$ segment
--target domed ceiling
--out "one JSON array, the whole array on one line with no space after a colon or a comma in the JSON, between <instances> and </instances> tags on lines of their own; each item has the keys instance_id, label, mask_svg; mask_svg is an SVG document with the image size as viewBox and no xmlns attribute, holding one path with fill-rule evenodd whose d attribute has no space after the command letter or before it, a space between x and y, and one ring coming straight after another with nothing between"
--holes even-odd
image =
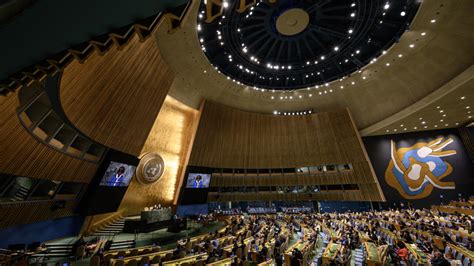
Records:
<instances>
[{"instance_id":1,"label":"domed ceiling","mask_svg":"<svg viewBox=\"0 0 474 266\"><path fill-rule=\"evenodd\" d=\"M396 125L397 132L414 131L455 127L473 120L466 107L474 105L474 91L471 86L474 75L474 37L472 33L474 18L471 14L474 7L474 0L391 1L312 1L293 2L274 0L257 1L249 0L205 0L214 5L203 13L204 1L193 1L189 11L179 30L169 33L165 24L158 29L156 40L164 59L176 75L168 95L192 107L198 109L203 99L221 103L241 110L271 114L300 114L306 111L322 112L343 108L349 108L356 125L364 135L393 133ZM304 40L296 41L300 37L307 36L305 31L312 32L310 11L323 17L312 18L326 23L325 28L341 31L348 39L335 37L333 33L312 33L318 41L324 40L327 46L325 50L313 42L313 53L302 53L297 64L282 55L289 51L283 47L278 57L278 48L283 42L277 40L272 53L271 42L259 50L269 36L277 36L294 41L290 54L297 50L295 43L300 43L300 49L307 49ZM288 77L297 72L301 81L284 86L275 86L267 80L259 79L258 75L270 77ZM360 14L373 15L373 21L366 22L370 29L349 33L350 23L362 23ZM363 48L349 47L358 34L367 34ZM316 69L326 64L336 69L330 79L327 70L318 78ZM347 52L361 50L354 58L361 58L357 64L347 57ZM334 19L334 24L328 24L326 16L337 17L333 14L343 14L340 20ZM250 38L257 39L264 36L256 45L251 46ZM440 117L437 106L443 108L447 117ZM256 16L267 16L275 21L271 23ZM311 6L322 6L320 11L312 11ZM347 68L343 67L342 57L348 59ZM314 69L306 80L305 70ZM356 19L352 22L350 10L354 10ZM245 68L260 74L249 75ZM241 39L245 42L246 54L243 49ZM308 14L307 23L304 14L302 10ZM233 53L231 62L229 58L229 52ZM272 9L277 15L269 15ZM273 58L281 58L283 64ZM421 127L420 116L425 123ZM321 53L326 57L321 62ZM358 67L351 70L350 64ZM337 42L338 51L334 50ZM267 63L274 67L267 68Z\"/></svg>"},{"instance_id":2,"label":"domed ceiling","mask_svg":"<svg viewBox=\"0 0 474 266\"><path fill-rule=\"evenodd\" d=\"M402 34L409 26L419 7L419 1L407 0L398 1L376 0L369 1L361 0L295 0L261 1L242 6L242 1L230 1L216 4L210 0L201 2L197 19L198 38L203 51L212 65L234 82L250 86L275 90L289 90L321 85L338 79L342 79L373 61L398 40Z\"/></svg>"}]
</instances>

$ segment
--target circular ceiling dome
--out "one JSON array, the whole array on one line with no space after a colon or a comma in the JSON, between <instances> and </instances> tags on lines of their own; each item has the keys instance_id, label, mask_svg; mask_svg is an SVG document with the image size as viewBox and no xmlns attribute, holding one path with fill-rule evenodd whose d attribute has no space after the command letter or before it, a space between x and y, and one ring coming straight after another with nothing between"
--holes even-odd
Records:
<instances>
[{"instance_id":1,"label":"circular ceiling dome","mask_svg":"<svg viewBox=\"0 0 474 266\"><path fill-rule=\"evenodd\" d=\"M290 36L295 35L301 32L306 29L309 24L309 17L308 13L304 10L300 8L293 8L286 11L279 16L276 21L276 28L279 33L286 36Z\"/></svg>"},{"instance_id":2,"label":"circular ceiling dome","mask_svg":"<svg viewBox=\"0 0 474 266\"><path fill-rule=\"evenodd\" d=\"M219 6L215 5L212 0L208 0L200 3L197 26L199 42L203 51L212 65L229 79L236 83L254 87L276 90L291 90L321 85L343 78L360 69L371 62L396 42L409 26L417 11L421 1L413 0L356 0L352 1L342 0L262 0L242 11L239 0L224 2L221 14ZM207 12L217 12L212 14Z\"/></svg>"}]
</instances>

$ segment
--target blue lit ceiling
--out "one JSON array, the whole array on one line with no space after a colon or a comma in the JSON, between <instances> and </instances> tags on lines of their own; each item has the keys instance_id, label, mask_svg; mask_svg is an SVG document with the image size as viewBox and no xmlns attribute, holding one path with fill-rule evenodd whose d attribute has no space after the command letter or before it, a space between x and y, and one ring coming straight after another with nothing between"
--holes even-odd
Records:
<instances>
[{"instance_id":1,"label":"blue lit ceiling","mask_svg":"<svg viewBox=\"0 0 474 266\"><path fill-rule=\"evenodd\" d=\"M367 65L395 43L409 26L419 7L421 1L403 0L357 0L353 1L341 0L296 0L258 1L239 14L240 0L229 0L221 5L215 5L208 9L221 14L210 22L206 9L207 1L201 2L198 18L198 37L203 51L212 65L229 79L237 83L258 88L278 90L291 90L322 85L345 77ZM310 18L305 22L305 16Z\"/></svg>"}]
</instances>

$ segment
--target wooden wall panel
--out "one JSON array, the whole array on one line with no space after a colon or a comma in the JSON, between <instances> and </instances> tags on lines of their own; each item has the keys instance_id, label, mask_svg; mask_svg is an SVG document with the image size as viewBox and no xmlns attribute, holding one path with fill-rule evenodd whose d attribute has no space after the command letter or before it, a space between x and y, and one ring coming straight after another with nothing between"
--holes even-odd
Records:
<instances>
[{"instance_id":1,"label":"wooden wall panel","mask_svg":"<svg viewBox=\"0 0 474 266\"><path fill-rule=\"evenodd\" d=\"M354 162L367 162L356 132L347 110L298 116L278 116L246 112L224 106L216 103L206 102L204 107L189 164L195 166L200 166L226 168L278 168L308 166L328 164L340 164Z\"/></svg>"},{"instance_id":2,"label":"wooden wall panel","mask_svg":"<svg viewBox=\"0 0 474 266\"><path fill-rule=\"evenodd\" d=\"M17 202L4 203L0 204L0 228L21 224L25 224L37 222L43 220L60 218L74 215L74 210L77 202L72 201L66 201L64 207L60 208L55 208L54 205L58 203L53 200L45 200L43 201Z\"/></svg>"},{"instance_id":3,"label":"wooden wall panel","mask_svg":"<svg viewBox=\"0 0 474 266\"><path fill-rule=\"evenodd\" d=\"M213 175L211 187L288 186L301 185L356 184L360 187L358 191L349 191L322 192L312 195L308 193L285 195L278 193L238 193L214 192L209 195L209 201L272 200L371 200L383 201L384 197L362 143L348 110L344 109L337 111L297 116L280 116L247 112L235 109L213 102L206 102L203 108L199 125L188 165L217 168L258 169L294 168L323 165L352 164L353 170L346 172L325 173L320 175L308 175L300 174L270 177L233 175L226 174L222 176Z\"/></svg>"},{"instance_id":4,"label":"wooden wall panel","mask_svg":"<svg viewBox=\"0 0 474 266\"><path fill-rule=\"evenodd\" d=\"M0 171L6 173L31 177L42 178L65 181L80 182L89 182L94 175L98 165L94 163L83 161L58 152L39 142L27 132L25 128L21 125L16 113L16 108L19 106L18 91L5 97L0 97Z\"/></svg>"},{"instance_id":5,"label":"wooden wall panel","mask_svg":"<svg viewBox=\"0 0 474 266\"><path fill-rule=\"evenodd\" d=\"M102 56L94 53L82 64L75 61L66 67L63 74L60 87L60 94L62 105L67 116L76 127L92 139L106 146L134 155L139 155L174 78L171 71L162 59L154 38L148 38L142 44L135 35L121 51L114 47Z\"/></svg>"},{"instance_id":6,"label":"wooden wall panel","mask_svg":"<svg viewBox=\"0 0 474 266\"><path fill-rule=\"evenodd\" d=\"M162 177L155 183L148 185L144 185L140 183L134 177L121 203L120 210L126 209L126 214L137 214L145 207L160 204L164 206L170 206L174 204L174 200L179 191L180 180L184 175L188 153L191 146L192 139L196 130L198 122L198 111L189 107L170 97L167 97L151 131L141 152L143 154L149 152L157 152L162 156L165 162L165 171Z\"/></svg>"}]
</instances>

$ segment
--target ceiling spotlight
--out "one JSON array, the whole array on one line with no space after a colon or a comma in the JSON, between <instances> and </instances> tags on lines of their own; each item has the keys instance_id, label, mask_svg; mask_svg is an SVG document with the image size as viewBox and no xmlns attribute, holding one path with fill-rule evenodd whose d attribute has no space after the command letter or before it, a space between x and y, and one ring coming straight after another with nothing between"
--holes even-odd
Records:
<instances>
[{"instance_id":1,"label":"ceiling spotlight","mask_svg":"<svg viewBox=\"0 0 474 266\"><path fill-rule=\"evenodd\" d=\"M277 113L279 112L275 110L273 113L275 115L279 114Z\"/></svg>"},{"instance_id":2,"label":"ceiling spotlight","mask_svg":"<svg viewBox=\"0 0 474 266\"><path fill-rule=\"evenodd\" d=\"M459 99L464 100L465 98L465 96L463 96Z\"/></svg>"},{"instance_id":3,"label":"ceiling spotlight","mask_svg":"<svg viewBox=\"0 0 474 266\"><path fill-rule=\"evenodd\" d=\"M321 56L320 59L323 60L325 59L325 56Z\"/></svg>"},{"instance_id":4,"label":"ceiling spotlight","mask_svg":"<svg viewBox=\"0 0 474 266\"><path fill-rule=\"evenodd\" d=\"M398 55L399 59L400 58L404 56L401 54Z\"/></svg>"},{"instance_id":5,"label":"ceiling spotlight","mask_svg":"<svg viewBox=\"0 0 474 266\"><path fill-rule=\"evenodd\" d=\"M390 67L390 63L386 63L387 68L389 65Z\"/></svg>"},{"instance_id":6,"label":"ceiling spotlight","mask_svg":"<svg viewBox=\"0 0 474 266\"><path fill-rule=\"evenodd\" d=\"M433 19L429 22L434 23L437 21L434 19Z\"/></svg>"},{"instance_id":7,"label":"ceiling spotlight","mask_svg":"<svg viewBox=\"0 0 474 266\"><path fill-rule=\"evenodd\" d=\"M365 80L367 78L364 76L361 78Z\"/></svg>"},{"instance_id":8,"label":"ceiling spotlight","mask_svg":"<svg viewBox=\"0 0 474 266\"><path fill-rule=\"evenodd\" d=\"M229 3L225 1L223 3L223 7L226 8L229 6Z\"/></svg>"},{"instance_id":9,"label":"ceiling spotlight","mask_svg":"<svg viewBox=\"0 0 474 266\"><path fill-rule=\"evenodd\" d=\"M355 7L356 5L356 3L352 3L351 6L351 7Z\"/></svg>"},{"instance_id":10,"label":"ceiling spotlight","mask_svg":"<svg viewBox=\"0 0 474 266\"><path fill-rule=\"evenodd\" d=\"M200 29L202 29L200 24L197 25L197 30L200 31L202 30Z\"/></svg>"},{"instance_id":11,"label":"ceiling spotlight","mask_svg":"<svg viewBox=\"0 0 474 266\"><path fill-rule=\"evenodd\" d=\"M338 45L337 47L336 45L334 48L334 51L338 51L339 49Z\"/></svg>"},{"instance_id":12,"label":"ceiling spotlight","mask_svg":"<svg viewBox=\"0 0 474 266\"><path fill-rule=\"evenodd\" d=\"M384 5L384 9L386 10L389 9L390 6L388 2Z\"/></svg>"},{"instance_id":13,"label":"ceiling spotlight","mask_svg":"<svg viewBox=\"0 0 474 266\"><path fill-rule=\"evenodd\" d=\"M416 46L414 44L410 44L409 46L410 48L414 48Z\"/></svg>"},{"instance_id":14,"label":"ceiling spotlight","mask_svg":"<svg viewBox=\"0 0 474 266\"><path fill-rule=\"evenodd\" d=\"M312 97L312 94L309 94L309 97Z\"/></svg>"},{"instance_id":15,"label":"ceiling spotlight","mask_svg":"<svg viewBox=\"0 0 474 266\"><path fill-rule=\"evenodd\" d=\"M349 29L348 32L350 34L354 33L353 32L353 29Z\"/></svg>"},{"instance_id":16,"label":"ceiling spotlight","mask_svg":"<svg viewBox=\"0 0 474 266\"><path fill-rule=\"evenodd\" d=\"M426 34L426 32L422 32L421 35L421 36L425 36Z\"/></svg>"},{"instance_id":17,"label":"ceiling spotlight","mask_svg":"<svg viewBox=\"0 0 474 266\"><path fill-rule=\"evenodd\" d=\"M350 17L355 17L355 12L354 12L350 14Z\"/></svg>"},{"instance_id":18,"label":"ceiling spotlight","mask_svg":"<svg viewBox=\"0 0 474 266\"><path fill-rule=\"evenodd\" d=\"M204 69L203 73L207 73L206 69L205 71Z\"/></svg>"},{"instance_id":19,"label":"ceiling spotlight","mask_svg":"<svg viewBox=\"0 0 474 266\"><path fill-rule=\"evenodd\" d=\"M402 17L406 15L406 12L404 11L403 10L400 14Z\"/></svg>"}]
</instances>

